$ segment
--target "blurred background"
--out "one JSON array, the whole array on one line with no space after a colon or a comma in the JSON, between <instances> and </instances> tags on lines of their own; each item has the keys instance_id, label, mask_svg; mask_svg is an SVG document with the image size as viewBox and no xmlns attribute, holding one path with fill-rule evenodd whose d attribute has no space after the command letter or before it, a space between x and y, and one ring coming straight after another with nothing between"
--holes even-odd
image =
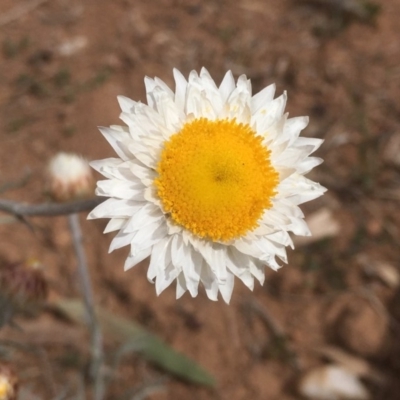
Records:
<instances>
[{"instance_id":1,"label":"blurred background","mask_svg":"<svg viewBox=\"0 0 400 400\"><path fill-rule=\"evenodd\" d=\"M137 355L129 355L118 367L106 399L249 399L290 400L311 397L309 386L337 394L331 399L400 399L400 343L399 244L400 234L400 56L400 1L326 0L214 0L89 1L67 0L1 0L0 11L0 197L30 203L46 202L44 173L48 160L59 151L75 152L91 160L115 156L96 127L119 123L118 94L145 102L144 76L158 76L173 88L172 69L177 67L184 75L205 65L218 84L229 68L236 77L245 73L252 81L254 93L275 82L278 95L287 90L289 116L310 115L310 123L303 135L326 139L317 154L326 161L308 176L328 188L327 195L302 207L315 235L310 239L296 241L296 250L289 250L289 264L277 272L267 271L266 283L252 293L237 280L230 305L208 300L202 289L195 300L186 295L177 302L173 286L157 297L153 286L146 279L146 264L123 273L127 248L107 255L111 236L102 234L106 221L85 221L86 214L82 213L81 222L96 303L112 313L136 321L180 352L195 360L217 380L213 389L175 378ZM19 377L22 399L77 399L90 391L86 371L89 348L87 330L46 311L34 318L17 318L19 329L7 326L0 329L0 359L11 364ZM49 289L49 301L79 296L75 257L66 217L32 218L33 232L25 225L0 214L0 264L16 264L32 257L40 260ZM349 393L339 393L347 378L353 386Z\"/></svg>"}]
</instances>

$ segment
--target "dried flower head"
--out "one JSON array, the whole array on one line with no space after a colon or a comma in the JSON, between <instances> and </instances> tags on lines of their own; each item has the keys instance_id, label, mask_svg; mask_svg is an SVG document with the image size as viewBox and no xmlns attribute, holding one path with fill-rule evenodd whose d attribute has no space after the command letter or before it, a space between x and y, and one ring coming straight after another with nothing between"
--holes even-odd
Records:
<instances>
[{"instance_id":1,"label":"dried flower head","mask_svg":"<svg viewBox=\"0 0 400 400\"><path fill-rule=\"evenodd\" d=\"M4 364L0 364L0 400L17 400L18 384L18 379L14 371L10 366Z\"/></svg>"},{"instance_id":2,"label":"dried flower head","mask_svg":"<svg viewBox=\"0 0 400 400\"><path fill-rule=\"evenodd\" d=\"M75 154L61 152L52 158L48 166L49 184L49 191L52 197L57 201L67 201L89 196L93 194L94 184L92 172L87 161L83 158Z\"/></svg>"},{"instance_id":3,"label":"dried flower head","mask_svg":"<svg viewBox=\"0 0 400 400\"><path fill-rule=\"evenodd\" d=\"M46 299L48 291L48 286L40 265L37 261L28 261L27 263L2 265L0 267L0 289L1 297L15 308L21 309L30 308L41 303Z\"/></svg>"}]
</instances>

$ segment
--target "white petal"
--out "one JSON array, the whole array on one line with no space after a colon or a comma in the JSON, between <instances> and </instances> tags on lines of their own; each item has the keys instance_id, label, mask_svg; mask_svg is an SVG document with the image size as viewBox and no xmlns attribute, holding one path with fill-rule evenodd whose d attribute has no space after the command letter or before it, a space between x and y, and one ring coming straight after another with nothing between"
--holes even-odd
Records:
<instances>
[{"instance_id":1,"label":"white petal","mask_svg":"<svg viewBox=\"0 0 400 400\"><path fill-rule=\"evenodd\" d=\"M261 250L256 247L251 241L244 239L246 238L242 238L235 241L234 246L238 251L249 256L251 256L259 259L261 258L263 254Z\"/></svg>"},{"instance_id":2,"label":"white petal","mask_svg":"<svg viewBox=\"0 0 400 400\"><path fill-rule=\"evenodd\" d=\"M107 178L113 180L123 181L127 181L127 184L138 187L136 185L142 186L140 179L135 176L131 171L132 167L139 163L131 161L124 162L118 159L107 159L105 160L101 160L94 162L90 163L91 167L95 169ZM113 161L115 160L119 160L119 163Z\"/></svg>"},{"instance_id":3,"label":"white petal","mask_svg":"<svg viewBox=\"0 0 400 400\"><path fill-rule=\"evenodd\" d=\"M147 97L148 105L152 108L157 109L157 103L154 98L154 93L156 90L160 90L166 94L170 99L174 98L174 94L168 86L160 79L156 77L153 79L146 76L144 81L145 83Z\"/></svg>"},{"instance_id":4,"label":"white petal","mask_svg":"<svg viewBox=\"0 0 400 400\"><path fill-rule=\"evenodd\" d=\"M177 270L181 271L184 266L186 267L185 262L186 264L186 260L184 256L183 245L182 237L179 235L173 235L171 242L171 259L173 264Z\"/></svg>"},{"instance_id":5,"label":"white petal","mask_svg":"<svg viewBox=\"0 0 400 400\"><path fill-rule=\"evenodd\" d=\"M271 258L275 258L275 256L277 256L283 261L287 264L287 259L285 247L268 239L272 236L270 235L266 236L268 237L259 238L256 242L255 240L255 245L263 252L263 256L259 258L262 260L270 260Z\"/></svg>"},{"instance_id":6,"label":"white petal","mask_svg":"<svg viewBox=\"0 0 400 400\"><path fill-rule=\"evenodd\" d=\"M290 205L282 201L278 202L274 202L273 209L282 214L291 217L304 218L304 214L298 206Z\"/></svg>"},{"instance_id":7,"label":"white petal","mask_svg":"<svg viewBox=\"0 0 400 400\"><path fill-rule=\"evenodd\" d=\"M295 170L297 169L288 167L275 165L274 166L276 170L279 174L279 181L282 181L289 177L294 173L297 171Z\"/></svg>"},{"instance_id":8,"label":"white petal","mask_svg":"<svg viewBox=\"0 0 400 400\"><path fill-rule=\"evenodd\" d=\"M246 124L250 123L251 118L251 114L249 102L249 95L245 93L233 92L229 98L226 105L224 112L221 116L225 118L232 119L236 119L237 122Z\"/></svg>"},{"instance_id":9,"label":"white petal","mask_svg":"<svg viewBox=\"0 0 400 400\"><path fill-rule=\"evenodd\" d=\"M315 167L321 164L324 161L320 158L316 157L310 157L300 163L297 167L297 172L300 174L306 174L312 170Z\"/></svg>"},{"instance_id":10,"label":"white petal","mask_svg":"<svg viewBox=\"0 0 400 400\"><path fill-rule=\"evenodd\" d=\"M265 212L261 219L262 223L268 225L272 227L282 228L289 223L290 223L290 220L288 216L284 214L279 213L277 210L271 209Z\"/></svg>"},{"instance_id":11,"label":"white petal","mask_svg":"<svg viewBox=\"0 0 400 400\"><path fill-rule=\"evenodd\" d=\"M157 271L159 272L163 270L172 262L171 251L171 247L172 237L168 237L164 240L160 240L160 242L162 242L161 246L162 250L158 252L158 259L154 260L155 261L151 260L151 262L155 262L156 263ZM165 244L164 248L163 245L164 244Z\"/></svg>"},{"instance_id":12,"label":"white petal","mask_svg":"<svg viewBox=\"0 0 400 400\"><path fill-rule=\"evenodd\" d=\"M196 283L191 280L186 280L186 282L187 288L192 297L197 297L198 293L198 283Z\"/></svg>"},{"instance_id":13,"label":"white petal","mask_svg":"<svg viewBox=\"0 0 400 400\"><path fill-rule=\"evenodd\" d=\"M148 257L151 253L151 247L149 247L149 248L141 250L135 253L134 254L130 253L125 261L124 268L125 271L135 266Z\"/></svg>"},{"instance_id":14,"label":"white petal","mask_svg":"<svg viewBox=\"0 0 400 400\"><path fill-rule=\"evenodd\" d=\"M163 81L160 78L156 77L155 76L154 80L156 83L158 87L159 87L168 94L168 96L172 99L174 98L174 94L170 87Z\"/></svg>"},{"instance_id":15,"label":"white petal","mask_svg":"<svg viewBox=\"0 0 400 400\"><path fill-rule=\"evenodd\" d=\"M251 84L250 80L247 79L246 75L242 74L244 75L239 76L237 83L237 90L240 92L246 93L249 97L249 101L251 98L251 94L252 96L251 89Z\"/></svg>"},{"instance_id":16,"label":"white petal","mask_svg":"<svg viewBox=\"0 0 400 400\"><path fill-rule=\"evenodd\" d=\"M128 145L128 149L134 156L138 160L146 167L150 169L155 170L158 163L163 146L163 142L157 138L151 137L141 137L136 143L132 143Z\"/></svg>"},{"instance_id":17,"label":"white petal","mask_svg":"<svg viewBox=\"0 0 400 400\"><path fill-rule=\"evenodd\" d=\"M143 184L147 186L151 185L156 177L156 172L153 170L138 162L131 162L130 169L131 173L133 174L141 180Z\"/></svg>"},{"instance_id":18,"label":"white petal","mask_svg":"<svg viewBox=\"0 0 400 400\"><path fill-rule=\"evenodd\" d=\"M100 131L109 143L120 158L125 161L131 159L131 154L127 147L127 143L129 143L130 138L128 133L114 130L110 128L104 127L99 127Z\"/></svg>"},{"instance_id":19,"label":"white petal","mask_svg":"<svg viewBox=\"0 0 400 400\"><path fill-rule=\"evenodd\" d=\"M136 148L135 155L135 157L143 164L149 168L154 170L157 166L158 160L159 162L158 158L153 155L152 152L148 151L138 152ZM131 149L131 146L128 148Z\"/></svg>"},{"instance_id":20,"label":"white petal","mask_svg":"<svg viewBox=\"0 0 400 400\"><path fill-rule=\"evenodd\" d=\"M298 137L294 143L293 141L293 146L298 147L311 146L310 150L308 154L310 154L317 150L322 144L324 141L323 139L315 138Z\"/></svg>"},{"instance_id":21,"label":"white petal","mask_svg":"<svg viewBox=\"0 0 400 400\"><path fill-rule=\"evenodd\" d=\"M134 232L131 241L131 246L137 248L142 248L153 245L157 243L164 238L167 232L166 225L161 221L156 221L147 223L138 230Z\"/></svg>"},{"instance_id":22,"label":"white petal","mask_svg":"<svg viewBox=\"0 0 400 400\"><path fill-rule=\"evenodd\" d=\"M160 262L161 264L165 258L165 255L167 251L167 249L170 243L170 238L163 240L161 240L155 244L152 249L150 262L148 270L147 277L149 281L153 282L153 280L157 274L157 272L160 268L158 267Z\"/></svg>"},{"instance_id":23,"label":"white petal","mask_svg":"<svg viewBox=\"0 0 400 400\"><path fill-rule=\"evenodd\" d=\"M141 207L141 203L130 200L118 200L111 198L105 201L99 205L88 215L87 219L120 217L128 218L132 215Z\"/></svg>"},{"instance_id":24,"label":"white petal","mask_svg":"<svg viewBox=\"0 0 400 400\"><path fill-rule=\"evenodd\" d=\"M152 98L152 93L155 88L157 85L153 79L147 76L144 79L145 86L146 90L146 95L147 103L151 108L155 108L155 102L153 96Z\"/></svg>"},{"instance_id":25,"label":"white petal","mask_svg":"<svg viewBox=\"0 0 400 400\"><path fill-rule=\"evenodd\" d=\"M227 255L227 265L228 269L244 283L252 291L254 287L254 279L250 272L249 265L250 257L246 256L235 249L231 248Z\"/></svg>"},{"instance_id":26,"label":"white petal","mask_svg":"<svg viewBox=\"0 0 400 400\"><path fill-rule=\"evenodd\" d=\"M180 273L177 278L176 289L176 298L179 299L187 290L186 281L184 276L183 273Z\"/></svg>"},{"instance_id":27,"label":"white petal","mask_svg":"<svg viewBox=\"0 0 400 400\"><path fill-rule=\"evenodd\" d=\"M253 96L251 100L251 108L252 114L255 114L261 107L265 107L268 103L272 101L275 93L276 88L276 84L271 84Z\"/></svg>"},{"instance_id":28,"label":"white petal","mask_svg":"<svg viewBox=\"0 0 400 400\"><path fill-rule=\"evenodd\" d=\"M227 273L225 260L226 256L226 250L225 246L217 245L204 240L203 240L199 242L200 244L199 251L201 255L209 266L212 271L220 283L226 282Z\"/></svg>"},{"instance_id":29,"label":"white petal","mask_svg":"<svg viewBox=\"0 0 400 400\"><path fill-rule=\"evenodd\" d=\"M173 73L176 85L175 96L175 103L178 109L183 112L184 110L186 94L187 85L187 81L182 74L178 70L174 68Z\"/></svg>"},{"instance_id":30,"label":"white petal","mask_svg":"<svg viewBox=\"0 0 400 400\"><path fill-rule=\"evenodd\" d=\"M104 233L109 233L120 229L127 223L127 219L125 218L111 218L103 232Z\"/></svg>"},{"instance_id":31,"label":"white petal","mask_svg":"<svg viewBox=\"0 0 400 400\"><path fill-rule=\"evenodd\" d=\"M134 232L140 230L149 225L157 222L161 219L164 219L164 216L161 210L152 204L150 203L144 203L145 205L132 216L127 223L123 230L125 233Z\"/></svg>"},{"instance_id":32,"label":"white petal","mask_svg":"<svg viewBox=\"0 0 400 400\"><path fill-rule=\"evenodd\" d=\"M115 125L111 125L110 128L113 130L129 133L129 128L126 126Z\"/></svg>"},{"instance_id":33,"label":"white petal","mask_svg":"<svg viewBox=\"0 0 400 400\"><path fill-rule=\"evenodd\" d=\"M120 96L122 95L118 96L117 95L117 99L119 104L122 111L127 112L132 112L132 111L137 103L137 102L134 101L124 96Z\"/></svg>"},{"instance_id":34,"label":"white petal","mask_svg":"<svg viewBox=\"0 0 400 400\"><path fill-rule=\"evenodd\" d=\"M263 263L260 261L254 259L249 261L249 268L252 275L258 280L261 285L263 285L265 280L265 267Z\"/></svg>"},{"instance_id":35,"label":"white petal","mask_svg":"<svg viewBox=\"0 0 400 400\"><path fill-rule=\"evenodd\" d=\"M138 181L130 183L127 181L122 181L113 179L115 180L106 180L98 181L97 184L96 195L101 196L114 197L116 198L130 200L128 199L137 198L135 199L143 198L143 191L145 190L145 186Z\"/></svg>"},{"instance_id":36,"label":"white petal","mask_svg":"<svg viewBox=\"0 0 400 400\"><path fill-rule=\"evenodd\" d=\"M295 235L306 236L311 236L311 233L306 222L305 223L304 219L298 218L292 218L292 222L288 230L292 231Z\"/></svg>"},{"instance_id":37,"label":"white petal","mask_svg":"<svg viewBox=\"0 0 400 400\"><path fill-rule=\"evenodd\" d=\"M223 102L227 102L226 101L235 88L235 81L233 75L231 71L228 71L225 75L220 85L219 90Z\"/></svg>"},{"instance_id":38,"label":"white petal","mask_svg":"<svg viewBox=\"0 0 400 400\"><path fill-rule=\"evenodd\" d=\"M220 93L214 81L206 69L202 67L200 75L201 81L207 98L211 103L216 115L219 115L223 107L224 102Z\"/></svg>"},{"instance_id":39,"label":"white petal","mask_svg":"<svg viewBox=\"0 0 400 400\"><path fill-rule=\"evenodd\" d=\"M286 135L292 138L292 142L294 142L298 137L302 130L308 125L309 119L309 118L304 116L302 117L297 117L288 119L285 124L284 130Z\"/></svg>"},{"instance_id":40,"label":"white petal","mask_svg":"<svg viewBox=\"0 0 400 400\"><path fill-rule=\"evenodd\" d=\"M291 243L292 242L290 237L286 230L282 230L267 235L265 238L266 239L267 239L278 244L278 245L289 246Z\"/></svg>"},{"instance_id":41,"label":"white petal","mask_svg":"<svg viewBox=\"0 0 400 400\"><path fill-rule=\"evenodd\" d=\"M255 123L257 127L257 132L263 135L265 135L269 128L277 121L283 116L287 98L286 92L266 105L261 107L252 117L252 125Z\"/></svg>"},{"instance_id":42,"label":"white petal","mask_svg":"<svg viewBox=\"0 0 400 400\"><path fill-rule=\"evenodd\" d=\"M109 252L110 253L117 249L124 247L131 244L134 234L130 232L127 233L120 231L113 239L110 245L108 253Z\"/></svg>"},{"instance_id":43,"label":"white petal","mask_svg":"<svg viewBox=\"0 0 400 400\"><path fill-rule=\"evenodd\" d=\"M172 264L171 262L165 269L165 270L157 274L156 281L156 294L159 295L177 278L178 274L178 273Z\"/></svg>"},{"instance_id":44,"label":"white petal","mask_svg":"<svg viewBox=\"0 0 400 400\"><path fill-rule=\"evenodd\" d=\"M223 299L228 305L229 303L231 298L234 285L234 275L228 272L226 280L224 283L219 283L219 290L221 293Z\"/></svg>"},{"instance_id":45,"label":"white petal","mask_svg":"<svg viewBox=\"0 0 400 400\"><path fill-rule=\"evenodd\" d=\"M218 291L219 291L217 279L216 278L207 264L203 263L202 265L201 272L201 280L205 288L208 298L214 301L218 301Z\"/></svg>"},{"instance_id":46,"label":"white petal","mask_svg":"<svg viewBox=\"0 0 400 400\"><path fill-rule=\"evenodd\" d=\"M251 111L250 107L251 93L251 87L249 87L246 76L242 75L243 76L239 77L237 87L231 93L227 100L226 105L224 112L222 116L226 118L232 119L236 119L240 123L251 123Z\"/></svg>"},{"instance_id":47,"label":"white petal","mask_svg":"<svg viewBox=\"0 0 400 400\"><path fill-rule=\"evenodd\" d=\"M103 170L106 167L113 167L115 168L119 166L124 163L120 158L109 158L105 159L92 161L89 164L91 167L103 175L104 175ZM106 177L110 178L113 176L106 176L105 174Z\"/></svg>"},{"instance_id":48,"label":"white petal","mask_svg":"<svg viewBox=\"0 0 400 400\"><path fill-rule=\"evenodd\" d=\"M207 97L205 92L200 89L202 89L199 85L189 81L187 92L186 113L196 118L205 118L213 120L218 116L211 102Z\"/></svg>"},{"instance_id":49,"label":"white petal","mask_svg":"<svg viewBox=\"0 0 400 400\"><path fill-rule=\"evenodd\" d=\"M294 148L287 148L287 143L278 146L283 148L277 148L276 145L274 151L272 152L271 159L272 163L275 165L290 167L295 168L297 171L297 166L300 161L308 156L304 152L298 149Z\"/></svg>"},{"instance_id":50,"label":"white petal","mask_svg":"<svg viewBox=\"0 0 400 400\"><path fill-rule=\"evenodd\" d=\"M293 204L298 205L303 203L314 199L322 195L326 190L325 188L318 184L302 176L293 173L293 175L281 183L278 188L278 193L276 197L277 199L281 198L285 198Z\"/></svg>"},{"instance_id":51,"label":"white petal","mask_svg":"<svg viewBox=\"0 0 400 400\"><path fill-rule=\"evenodd\" d=\"M185 260L185 265L183 266L183 270L186 280L192 282L193 282L197 287L200 279L200 268L197 267L202 264L202 259L200 253L194 250L191 245L182 245L183 252Z\"/></svg>"},{"instance_id":52,"label":"white petal","mask_svg":"<svg viewBox=\"0 0 400 400\"><path fill-rule=\"evenodd\" d=\"M159 114L163 119L165 128L172 134L177 132L182 124L184 119L184 115L182 111L179 110L174 101L166 92L156 87L152 93L153 99L154 97L155 107Z\"/></svg>"}]
</instances>

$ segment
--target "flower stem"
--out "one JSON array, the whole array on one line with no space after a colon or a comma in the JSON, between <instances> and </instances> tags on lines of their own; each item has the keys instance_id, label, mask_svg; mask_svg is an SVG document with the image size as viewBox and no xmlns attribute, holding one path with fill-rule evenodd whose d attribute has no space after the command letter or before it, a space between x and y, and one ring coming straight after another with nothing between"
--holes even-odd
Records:
<instances>
[{"instance_id":1,"label":"flower stem","mask_svg":"<svg viewBox=\"0 0 400 400\"><path fill-rule=\"evenodd\" d=\"M104 397L104 384L101 369L103 361L103 350L102 335L99 323L98 323L95 311L93 293L87 263L86 256L82 241L82 234L80 226L78 214L74 213L68 216L69 225L72 235L73 243L78 262L78 272L81 289L91 335L91 356L90 375L94 383L95 390L94 395L94 400L102 400Z\"/></svg>"}]
</instances>

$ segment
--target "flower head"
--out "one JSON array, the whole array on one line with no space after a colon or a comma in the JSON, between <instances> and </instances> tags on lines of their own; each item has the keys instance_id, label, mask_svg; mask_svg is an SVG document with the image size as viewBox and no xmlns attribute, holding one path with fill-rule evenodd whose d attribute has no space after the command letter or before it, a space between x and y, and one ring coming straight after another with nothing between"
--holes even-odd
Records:
<instances>
[{"instance_id":1,"label":"flower head","mask_svg":"<svg viewBox=\"0 0 400 400\"><path fill-rule=\"evenodd\" d=\"M78 155L71 153L60 152L50 160L48 167L49 183L49 191L52 197L58 201L64 201L75 200L82 197L85 197L93 193L94 186L92 172L87 161Z\"/></svg>"},{"instance_id":2,"label":"flower head","mask_svg":"<svg viewBox=\"0 0 400 400\"><path fill-rule=\"evenodd\" d=\"M0 400L16 400L18 392L18 378L13 369L9 366L5 364L0 364Z\"/></svg>"},{"instance_id":3,"label":"flower head","mask_svg":"<svg viewBox=\"0 0 400 400\"><path fill-rule=\"evenodd\" d=\"M33 309L45 301L48 293L48 284L42 270L42 265L36 260L29 260L19 264L4 264L0 265L0 301L7 300L12 307L18 309Z\"/></svg>"},{"instance_id":4,"label":"flower head","mask_svg":"<svg viewBox=\"0 0 400 400\"><path fill-rule=\"evenodd\" d=\"M199 75L192 70L187 81L178 70L174 70L176 88L174 93L161 79L145 79L148 105L120 96L121 118L127 125L100 129L119 157L92 162L92 166L108 179L97 182L96 195L110 197L90 213L89 218L111 218L104 232L120 230L110 245L110 251L129 245L130 251L125 263L126 270L150 256L148 279L155 283L158 295L176 279L178 297L188 290L193 297L197 295L199 283L203 284L210 299L217 300L219 291L226 302L230 300L236 275L252 290L256 279L263 284L265 265L275 270L279 268L278 259L287 263L285 246L293 246L289 232L299 235L310 235L298 205L318 197L326 190L321 186L303 176L323 160L310 156L321 144L323 140L298 137L309 121L306 117L290 118L284 113L286 93L274 100L275 85L270 85L252 97L250 81L243 75L235 82L231 72L227 73L218 88L207 71L203 68Z\"/></svg>"}]
</instances>

